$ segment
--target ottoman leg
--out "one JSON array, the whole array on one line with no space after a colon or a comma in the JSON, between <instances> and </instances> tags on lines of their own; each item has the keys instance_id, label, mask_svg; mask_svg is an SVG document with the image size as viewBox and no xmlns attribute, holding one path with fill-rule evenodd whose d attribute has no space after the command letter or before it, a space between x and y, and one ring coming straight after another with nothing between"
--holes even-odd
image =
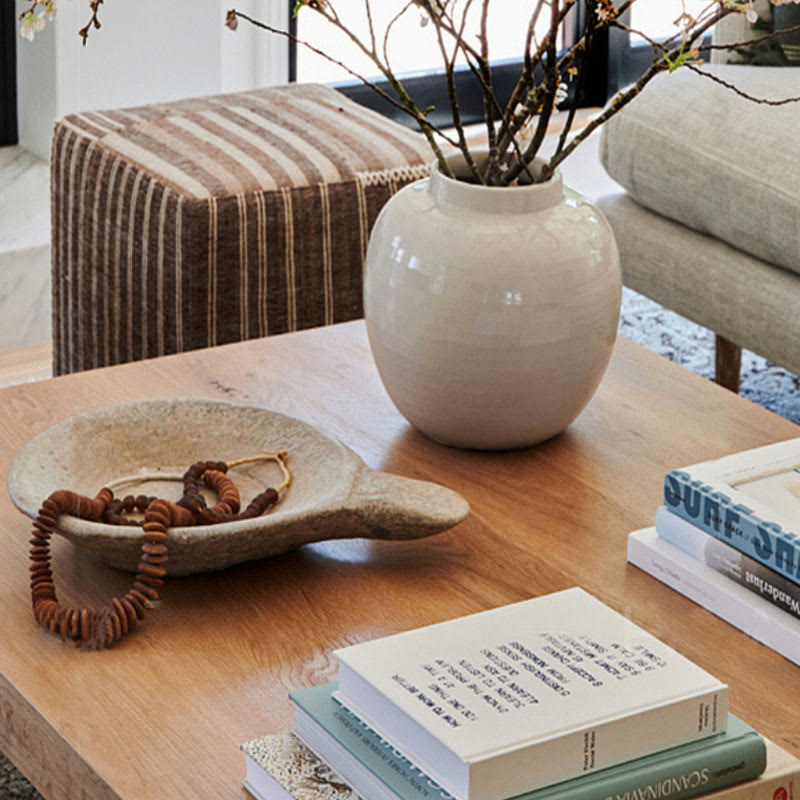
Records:
<instances>
[{"instance_id":1,"label":"ottoman leg","mask_svg":"<svg viewBox=\"0 0 800 800\"><path fill-rule=\"evenodd\" d=\"M738 394L739 387L741 360L741 347L718 334L715 334L715 382Z\"/></svg>"}]
</instances>

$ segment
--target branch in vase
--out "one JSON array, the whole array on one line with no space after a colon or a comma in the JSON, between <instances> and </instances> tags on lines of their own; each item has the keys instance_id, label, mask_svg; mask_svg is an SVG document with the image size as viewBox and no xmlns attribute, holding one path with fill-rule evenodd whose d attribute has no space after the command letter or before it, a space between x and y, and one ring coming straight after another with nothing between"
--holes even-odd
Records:
<instances>
[{"instance_id":1,"label":"branch in vase","mask_svg":"<svg viewBox=\"0 0 800 800\"><path fill-rule=\"evenodd\" d=\"M485 185L485 181L475 162L467 142L464 127L462 122L454 75L455 62L463 35L466 17L473 0L467 0L463 18L453 50L452 55L448 54L441 27L435 26L436 35L440 50L445 63L445 73L449 102L452 116L458 139L458 146L475 181Z\"/></svg>"},{"instance_id":2,"label":"branch in vase","mask_svg":"<svg viewBox=\"0 0 800 800\"><path fill-rule=\"evenodd\" d=\"M502 119L504 112L497 100L490 83L487 83L484 74L474 62L475 49L464 42L464 33L468 12L473 0L468 0L464 6L460 25L453 17L448 15L446 6L440 6L436 19L440 24L436 26L437 33L440 37L442 32L448 32L455 40L455 48L450 62L446 61L452 67L460 49L466 60L468 68L479 83L484 98L489 98L498 118ZM462 142L459 147L472 171L475 162L464 136ZM511 144L518 158L522 160L522 153L516 140L512 140ZM526 172L529 179L533 182L533 177L526 168ZM494 183L481 177L480 182ZM455 84L447 87L455 92Z\"/></svg>"},{"instance_id":3,"label":"branch in vase","mask_svg":"<svg viewBox=\"0 0 800 800\"><path fill-rule=\"evenodd\" d=\"M790 34L800 31L800 24L796 24L779 30L770 32L752 39L744 41L732 43L715 45L713 43L703 46L702 50L721 50L734 51L741 48L748 48L786 34Z\"/></svg>"},{"instance_id":4,"label":"branch in vase","mask_svg":"<svg viewBox=\"0 0 800 800\"><path fill-rule=\"evenodd\" d=\"M586 68L588 60L588 54L593 46L596 31L601 27L596 24L598 20L594 12L596 6L590 3L586 17L584 31L582 37L585 41L585 46L578 54L578 64L569 66L566 71L571 74L577 73L577 79L565 124L557 143L555 154L559 154L564 148L573 125L576 113L586 79Z\"/></svg>"},{"instance_id":5,"label":"branch in vase","mask_svg":"<svg viewBox=\"0 0 800 800\"><path fill-rule=\"evenodd\" d=\"M733 84L721 78L713 73L702 70L695 65L688 63L684 67L718 84L733 92L739 96L751 102L758 104L776 107L800 102L800 96L793 96L777 100L756 97L740 89Z\"/></svg>"},{"instance_id":6,"label":"branch in vase","mask_svg":"<svg viewBox=\"0 0 800 800\"><path fill-rule=\"evenodd\" d=\"M484 117L488 140L488 161L486 170L487 180L491 185L496 180L499 173L499 168L494 115L495 96L489 60L488 25L489 0L482 0L479 40L481 53L478 65L485 87L483 94Z\"/></svg>"},{"instance_id":7,"label":"branch in vase","mask_svg":"<svg viewBox=\"0 0 800 800\"><path fill-rule=\"evenodd\" d=\"M535 85L535 69L540 64L547 49L548 40L546 37L528 61L524 63L522 72L512 95L517 98L513 106L509 103L511 111L504 114L498 134L498 147L501 158L504 158L512 140L532 119L536 114L543 101L543 93L540 86ZM565 17L580 0L566 0L563 7L558 11L558 28L562 25ZM568 55L585 46L583 37L570 48ZM523 95L522 111L518 113L515 111ZM566 56L561 60L566 64ZM554 0L551 10L556 4ZM528 62L531 66L528 72Z\"/></svg>"},{"instance_id":8,"label":"branch in vase","mask_svg":"<svg viewBox=\"0 0 800 800\"><path fill-rule=\"evenodd\" d=\"M99 18L99 9L105 0L91 0L90 5L90 9L92 13L89 21L83 28L79 30L79 34L82 40L84 47L86 44L90 29L99 29L101 25Z\"/></svg>"},{"instance_id":9,"label":"branch in vase","mask_svg":"<svg viewBox=\"0 0 800 800\"><path fill-rule=\"evenodd\" d=\"M527 87L533 84L535 65L531 55L531 50L535 37L535 27L544 4L544 0L538 0L529 21L524 45L523 68L520 76L513 90L504 112L501 116L501 127L498 135L501 152L506 152L502 144L506 138L507 120L512 119Z\"/></svg>"},{"instance_id":10,"label":"branch in vase","mask_svg":"<svg viewBox=\"0 0 800 800\"><path fill-rule=\"evenodd\" d=\"M384 32L382 50L385 63L388 69L391 69L388 53L388 43L391 32L394 26L405 14L408 10L416 4L415 0L408 0L408 1L389 22Z\"/></svg>"},{"instance_id":11,"label":"branch in vase","mask_svg":"<svg viewBox=\"0 0 800 800\"><path fill-rule=\"evenodd\" d=\"M604 110L603 112L590 122L566 145L562 151L551 158L545 168L544 175L550 176L558 165L567 157L598 128L619 111L639 94L655 75L674 68L670 66L678 57L683 49L682 45L651 64L639 79L628 89L618 94ZM701 36L734 9L721 9L717 17L706 22L693 31L691 39L694 40Z\"/></svg>"},{"instance_id":12,"label":"branch in vase","mask_svg":"<svg viewBox=\"0 0 800 800\"><path fill-rule=\"evenodd\" d=\"M436 141L433 133L437 133L450 143L456 146L452 140L443 133L441 129L435 126L426 119L426 112L420 110L416 105L401 82L387 66L383 64L375 48L369 49L339 18L330 0L323 2L316 2L311 8L348 37L355 46L372 61L394 90L401 103L401 107L405 108L416 121L434 153L440 168L446 176L453 177L452 171ZM355 76L364 82L363 77Z\"/></svg>"},{"instance_id":13,"label":"branch in vase","mask_svg":"<svg viewBox=\"0 0 800 800\"><path fill-rule=\"evenodd\" d=\"M530 143L523 153L522 159L513 164L504 174L502 179L503 185L509 185L515 182L524 169L533 161L545 136L554 105L560 79L556 47L558 27L560 23L558 4L553 0L551 7L551 18L550 29L545 40L547 57L546 61L544 87L544 99L542 108L538 118L537 128Z\"/></svg>"},{"instance_id":14,"label":"branch in vase","mask_svg":"<svg viewBox=\"0 0 800 800\"><path fill-rule=\"evenodd\" d=\"M365 11L368 23L368 26L372 50L376 52L377 44L370 0L364 0Z\"/></svg>"}]
</instances>

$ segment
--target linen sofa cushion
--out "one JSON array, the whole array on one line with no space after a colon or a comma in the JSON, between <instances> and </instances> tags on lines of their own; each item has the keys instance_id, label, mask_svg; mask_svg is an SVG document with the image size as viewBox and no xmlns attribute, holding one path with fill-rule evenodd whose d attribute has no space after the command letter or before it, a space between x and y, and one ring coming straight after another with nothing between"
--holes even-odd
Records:
<instances>
[{"instance_id":1,"label":"linen sofa cushion","mask_svg":"<svg viewBox=\"0 0 800 800\"><path fill-rule=\"evenodd\" d=\"M750 101L708 78L685 69L656 77L637 98L606 124L601 141L601 160L609 174L641 205L762 259L800 273L800 111L800 104L769 106ZM776 100L800 93L800 67L775 68L731 65L705 66L706 71L754 96Z\"/></svg>"}]
</instances>

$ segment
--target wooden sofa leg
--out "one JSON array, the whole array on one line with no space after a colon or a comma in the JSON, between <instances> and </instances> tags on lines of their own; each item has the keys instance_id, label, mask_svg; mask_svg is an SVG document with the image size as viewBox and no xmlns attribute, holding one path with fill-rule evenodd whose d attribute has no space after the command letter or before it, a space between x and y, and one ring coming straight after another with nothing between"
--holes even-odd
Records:
<instances>
[{"instance_id":1,"label":"wooden sofa leg","mask_svg":"<svg viewBox=\"0 0 800 800\"><path fill-rule=\"evenodd\" d=\"M736 393L739 391L741 360L741 347L718 334L715 334L715 382L720 385Z\"/></svg>"}]
</instances>

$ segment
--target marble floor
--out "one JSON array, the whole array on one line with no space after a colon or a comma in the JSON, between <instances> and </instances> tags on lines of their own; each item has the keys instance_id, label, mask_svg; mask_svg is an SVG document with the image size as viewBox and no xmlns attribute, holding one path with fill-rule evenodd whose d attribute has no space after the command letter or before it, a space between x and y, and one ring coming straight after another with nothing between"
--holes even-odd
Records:
<instances>
[{"instance_id":1,"label":"marble floor","mask_svg":"<svg viewBox=\"0 0 800 800\"><path fill-rule=\"evenodd\" d=\"M0 147L0 351L48 342L50 338L50 212L49 164L19 147Z\"/></svg>"}]
</instances>

